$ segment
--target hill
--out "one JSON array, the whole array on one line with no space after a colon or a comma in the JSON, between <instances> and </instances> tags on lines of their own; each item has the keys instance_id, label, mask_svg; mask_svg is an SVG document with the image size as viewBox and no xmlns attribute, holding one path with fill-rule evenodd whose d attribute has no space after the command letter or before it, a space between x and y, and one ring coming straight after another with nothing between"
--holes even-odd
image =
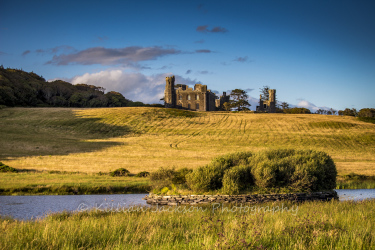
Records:
<instances>
[{"instance_id":1,"label":"hill","mask_svg":"<svg viewBox=\"0 0 375 250\"><path fill-rule=\"evenodd\" d=\"M142 171L154 171L160 167L193 168L206 164L214 157L228 153L242 151L257 151L269 148L275 149L282 148L319 150L327 152L335 161L340 175L352 173L375 175L375 125L363 122L354 117L298 114L267 114L212 112L192 112L179 110L158 108L101 108L89 109L67 108L6 108L0 110L0 161L12 167L20 169L75 171L92 173L105 172L123 167L134 173Z\"/></svg>"},{"instance_id":2,"label":"hill","mask_svg":"<svg viewBox=\"0 0 375 250\"><path fill-rule=\"evenodd\" d=\"M74 85L68 82L57 80L48 83L43 77L38 75L33 72L27 72L17 69L5 68L0 65L0 105L11 106L32 106L45 107L49 106L58 107L124 107L147 106L151 106L140 102L134 102L125 98L122 94L114 91L110 91L105 94L105 89L99 86L84 84L78 84Z\"/></svg>"}]
</instances>

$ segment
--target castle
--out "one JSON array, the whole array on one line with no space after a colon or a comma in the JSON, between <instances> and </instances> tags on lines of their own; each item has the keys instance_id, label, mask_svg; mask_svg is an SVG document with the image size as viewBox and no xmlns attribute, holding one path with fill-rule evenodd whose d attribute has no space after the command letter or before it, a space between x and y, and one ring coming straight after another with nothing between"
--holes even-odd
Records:
<instances>
[{"instance_id":1,"label":"castle","mask_svg":"<svg viewBox=\"0 0 375 250\"><path fill-rule=\"evenodd\" d=\"M276 90L274 89L270 89L268 90L269 96L268 100L264 100L262 99L262 95L260 95L259 106L256 107L256 111L261 112L276 113Z\"/></svg>"},{"instance_id":2,"label":"castle","mask_svg":"<svg viewBox=\"0 0 375 250\"><path fill-rule=\"evenodd\" d=\"M225 102L229 102L230 96L227 96L225 91L222 96L218 97L214 93L207 89L207 85L195 84L194 89L190 88L186 85L182 84L175 84L175 75L170 77L166 77L166 86L164 94L165 108L175 108L199 111L212 111L221 110ZM261 95L259 102L259 106L256 107L256 111L261 112L276 113L276 89L269 89L269 96L268 100L263 100Z\"/></svg>"},{"instance_id":3,"label":"castle","mask_svg":"<svg viewBox=\"0 0 375 250\"><path fill-rule=\"evenodd\" d=\"M182 84L175 84L175 76L166 77L166 86L164 95L165 107L168 108L175 108L191 110L200 111L215 111L220 109L225 102L229 102L229 96L227 96L225 91L221 97L217 97L214 93L207 89L207 85L195 84L194 89Z\"/></svg>"}]
</instances>

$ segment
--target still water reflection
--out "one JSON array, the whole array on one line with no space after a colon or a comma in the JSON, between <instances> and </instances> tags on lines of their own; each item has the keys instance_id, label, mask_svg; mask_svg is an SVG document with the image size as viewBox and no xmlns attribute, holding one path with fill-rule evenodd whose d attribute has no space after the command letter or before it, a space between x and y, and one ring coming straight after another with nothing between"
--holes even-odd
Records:
<instances>
[{"instance_id":1,"label":"still water reflection","mask_svg":"<svg viewBox=\"0 0 375 250\"><path fill-rule=\"evenodd\" d=\"M120 208L138 205L146 205L146 202L142 198L147 194L117 194L113 195L56 195L36 196L0 196L0 215L11 216L18 219L29 219L41 217L49 213L61 212L65 210L70 211L84 210L89 209L112 210ZM342 190L336 190L339 196L340 201L345 201L349 200L358 201L366 199L375 199L375 189L358 189L356 190L344 189Z\"/></svg>"}]
</instances>

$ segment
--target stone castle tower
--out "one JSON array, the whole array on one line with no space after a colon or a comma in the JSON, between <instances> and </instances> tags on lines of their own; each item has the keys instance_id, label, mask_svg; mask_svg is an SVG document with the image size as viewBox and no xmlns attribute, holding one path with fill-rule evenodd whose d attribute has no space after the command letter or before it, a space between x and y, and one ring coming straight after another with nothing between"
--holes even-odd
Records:
<instances>
[{"instance_id":1,"label":"stone castle tower","mask_svg":"<svg viewBox=\"0 0 375 250\"><path fill-rule=\"evenodd\" d=\"M256 107L256 111L262 112L275 113L276 113L276 90L274 89L269 89L269 96L268 100L262 100L261 96L260 95L259 106Z\"/></svg>"},{"instance_id":2,"label":"stone castle tower","mask_svg":"<svg viewBox=\"0 0 375 250\"><path fill-rule=\"evenodd\" d=\"M175 108L176 106L176 100L175 81L175 76L170 76L172 77L166 77L166 86L164 95L165 101L165 107L168 108Z\"/></svg>"}]
</instances>

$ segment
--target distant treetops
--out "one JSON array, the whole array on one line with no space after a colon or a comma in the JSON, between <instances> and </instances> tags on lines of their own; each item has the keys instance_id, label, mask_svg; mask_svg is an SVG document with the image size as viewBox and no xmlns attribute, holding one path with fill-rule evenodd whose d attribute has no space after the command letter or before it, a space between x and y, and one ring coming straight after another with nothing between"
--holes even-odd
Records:
<instances>
[{"instance_id":1,"label":"distant treetops","mask_svg":"<svg viewBox=\"0 0 375 250\"><path fill-rule=\"evenodd\" d=\"M5 68L0 65L0 105L11 106L33 106L46 107L50 106L59 107L118 107L141 106L159 106L145 104L141 102L134 102L125 98L120 92L111 91L106 93L103 87L85 84L78 84L74 85L68 82L58 80L51 82L47 82L43 77L31 72L27 72L17 69Z\"/></svg>"}]
</instances>

